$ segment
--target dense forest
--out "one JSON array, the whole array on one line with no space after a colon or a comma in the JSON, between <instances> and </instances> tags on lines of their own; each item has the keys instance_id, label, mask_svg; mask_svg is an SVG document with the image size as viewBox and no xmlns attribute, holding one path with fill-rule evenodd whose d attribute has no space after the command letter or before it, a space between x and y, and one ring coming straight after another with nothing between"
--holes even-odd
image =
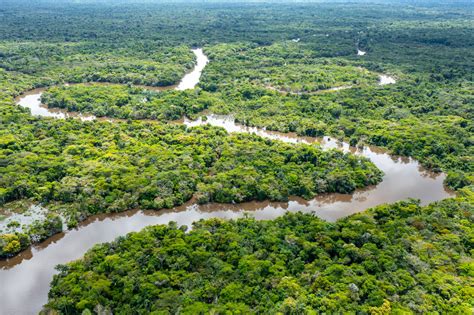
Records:
<instances>
[{"instance_id":1,"label":"dense forest","mask_svg":"<svg viewBox=\"0 0 474 315\"><path fill-rule=\"evenodd\" d=\"M127 123L91 122L78 125L76 120L49 120L26 117L21 120L13 115L5 115L5 124L11 119L24 122L5 127L2 148L3 160L1 200L13 206L17 201L29 198L47 205L51 211L66 217L67 225L71 227L91 215L103 212L116 212L138 207L155 209L170 208L188 201L194 195L198 202L240 202L254 199L286 200L291 194L309 198L318 193L331 192L349 193L358 188L377 183L381 180L381 173L369 160L335 150L325 151L310 145L294 145L268 140L252 135L230 134L219 128L204 126L186 130L184 126L149 123ZM11 243L15 239L9 238L0 255L11 255L22 249L19 245L12 247Z\"/></svg>"},{"instance_id":2,"label":"dense forest","mask_svg":"<svg viewBox=\"0 0 474 315\"><path fill-rule=\"evenodd\" d=\"M259 313L271 314L354 313L368 314L445 313L470 314L474 297L472 289L473 264L471 259L473 224L473 191L464 190L459 198L421 207L414 201L381 206L333 223L324 222L310 215L288 214L273 221L257 221L251 218L228 221L218 219L196 222L188 233L188 227L174 224L156 226L122 237L111 243L96 246L86 254L82 260L58 267L59 273L53 280L48 306L65 314L106 310L115 314L148 313L156 314Z\"/></svg>"},{"instance_id":3,"label":"dense forest","mask_svg":"<svg viewBox=\"0 0 474 315\"><path fill-rule=\"evenodd\" d=\"M4 1L0 9L0 259L8 258L94 215L139 208L159 210L191 202L237 203L254 200L288 200L292 195L309 199L323 193L348 193L381 182L383 174L369 159L335 150L322 150L317 144L289 144L249 134L228 133L222 128L207 126L189 128L177 122L184 117L195 119L210 113L232 115L240 124L311 137L330 136L358 147L373 145L387 149L391 154L414 158L430 170L447 173L445 184L459 196L423 207L413 200L380 206L331 224L309 215L289 214L274 221L257 221L249 217L235 221L211 220L194 223L192 229L173 225L157 226L93 248L83 259L61 267L52 284L48 308L67 314L108 312L119 313L342 313L468 313L474 306L472 287L474 151L474 32L472 3L361 3L182 3L89 1L19 1ZM90 121L36 117L14 102L21 94L38 87L46 88L40 100L49 107L107 118ZM201 47L210 60L196 88L182 91L158 88L175 86L197 63L191 48ZM41 209L41 215L31 214L32 209ZM31 216L24 222L16 217ZM380 79L389 76L389 85Z\"/></svg>"},{"instance_id":4,"label":"dense forest","mask_svg":"<svg viewBox=\"0 0 474 315\"><path fill-rule=\"evenodd\" d=\"M354 145L361 143L387 147L395 154L413 156L430 168L451 171L448 184L457 187L473 182L473 159L472 132L474 125L472 72L468 72L457 78L439 81L423 72L406 73L392 65L375 69L391 73L398 79L395 85L378 85L364 83L363 75L349 83L352 87L315 95L306 92L314 88L305 85L307 80L314 84L314 80L305 76L300 70L295 77L291 64L298 66L319 64L336 69L332 72L325 70L326 75L320 77L323 90L341 80L338 76L339 70L352 66L375 68L371 64L352 58L345 60L321 58L317 54L293 43L284 46L274 45L262 47L235 45L219 45L208 49L211 61L202 82L203 89L209 91L221 91L227 107L211 108L212 111L225 113L232 112L238 120L246 124L284 132L293 131L303 135L316 136L331 134L349 140ZM269 90L267 84L279 84L280 71L290 78L296 77L300 85L297 89L302 92L294 96ZM280 66L276 73L267 63ZM266 84L261 80L262 72L267 80ZM237 88L233 83L238 80ZM471 63L468 69L474 69Z\"/></svg>"},{"instance_id":5,"label":"dense forest","mask_svg":"<svg viewBox=\"0 0 474 315\"><path fill-rule=\"evenodd\" d=\"M98 117L108 117L124 119L142 119L166 121L178 120L184 116L192 118L196 118L197 114L211 107L224 107L224 102L213 94L202 91L197 92L192 90L177 91L172 90L157 92L139 87L119 85L103 85L91 84L89 85L79 84L69 86L51 87L42 96L42 102L48 105L48 107L66 109L72 112L79 112L92 114Z\"/></svg>"}]
</instances>

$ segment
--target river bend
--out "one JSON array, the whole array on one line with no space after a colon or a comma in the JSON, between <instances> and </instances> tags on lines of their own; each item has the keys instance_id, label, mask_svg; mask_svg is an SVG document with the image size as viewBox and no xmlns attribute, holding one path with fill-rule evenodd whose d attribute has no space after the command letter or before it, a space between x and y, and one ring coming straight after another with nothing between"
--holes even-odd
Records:
<instances>
[{"instance_id":1,"label":"river bend","mask_svg":"<svg viewBox=\"0 0 474 315\"><path fill-rule=\"evenodd\" d=\"M291 143L317 143L324 149L336 148L369 158L384 174L383 180L380 184L356 191L352 194L322 194L311 200L292 198L287 202L249 202L238 204L215 204L197 205L191 201L184 205L172 209L156 211L131 210L116 214L105 214L92 217L81 223L78 228L55 235L43 243L32 247L9 260L0 261L0 307L0 314L36 314L46 302L50 282L55 271L53 266L79 258L95 244L114 240L117 237L133 231L138 231L149 225L166 224L171 221L176 221L180 225L190 225L197 220L217 217L229 219L241 217L247 212L258 219L273 219L289 211L310 212L323 219L332 221L383 203L390 203L409 198L418 198L424 204L450 197L455 194L443 186L444 174L437 174L425 169L416 161L410 158L391 156L383 149L369 146L362 149L357 149L329 137L320 138L300 137L294 134L284 134L236 124L232 116L207 115L207 120L199 119L195 121L185 119L181 121L189 127L205 124L223 127L230 132L239 132L254 133L263 137ZM73 116L85 120L94 119L95 117L46 108L40 103L41 90L36 90L25 94L17 99L18 105L30 108L32 114L49 117L64 118ZM179 84L170 88L181 90L195 87L208 60L201 49L195 49L197 64L193 71L185 75Z\"/></svg>"}]
</instances>

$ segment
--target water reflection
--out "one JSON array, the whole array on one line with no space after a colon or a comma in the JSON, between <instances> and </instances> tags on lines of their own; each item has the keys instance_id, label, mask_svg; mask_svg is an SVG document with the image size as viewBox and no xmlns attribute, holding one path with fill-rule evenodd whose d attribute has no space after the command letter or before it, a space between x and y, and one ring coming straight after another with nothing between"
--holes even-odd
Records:
<instances>
[{"instance_id":1,"label":"water reflection","mask_svg":"<svg viewBox=\"0 0 474 315\"><path fill-rule=\"evenodd\" d=\"M335 148L369 158L385 174L380 184L356 191L352 194L322 194L311 200L293 197L286 202L255 201L238 204L214 204L198 205L192 200L186 204L172 209L155 211L132 210L113 214L104 214L88 218L75 229L55 235L47 241L31 248L12 259L0 261L0 283L4 284L0 289L0 314L28 314L37 313L46 301L49 284L55 271L54 266L61 263L65 263L79 258L95 244L110 241L129 232L138 231L147 226L175 221L180 225L192 226L192 222L202 219L215 218L235 219L249 214L258 219L272 219L282 215L288 211L310 212L323 219L331 221L383 203L389 203L409 198L418 198L424 204L450 197L454 194L443 186L444 174L437 174L425 169L416 161L410 158L391 156L383 149L369 146L359 149L351 147L346 143L327 137L319 138L299 137L295 134L284 134L237 124L231 116L208 115L206 120L199 119L195 121L185 119L181 122L190 127L205 124L220 126L231 132L241 132L254 133L263 137L291 143L316 143L325 149ZM20 99L20 105L38 104L37 96L27 100L28 94ZM39 113L43 109L32 108L32 114ZM54 114L48 108L48 113Z\"/></svg>"}]
</instances>

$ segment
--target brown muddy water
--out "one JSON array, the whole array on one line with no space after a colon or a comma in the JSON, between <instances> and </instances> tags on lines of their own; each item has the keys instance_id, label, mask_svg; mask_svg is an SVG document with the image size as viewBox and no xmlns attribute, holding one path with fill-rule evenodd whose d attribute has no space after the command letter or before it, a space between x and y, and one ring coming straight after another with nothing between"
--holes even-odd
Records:
<instances>
[{"instance_id":1,"label":"brown muddy water","mask_svg":"<svg viewBox=\"0 0 474 315\"><path fill-rule=\"evenodd\" d=\"M311 200L292 198L287 202L250 202L238 204L217 204L197 205L191 201L182 206L167 210L151 211L132 210L116 214L105 214L89 218L80 224L78 228L58 234L44 242L25 251L13 258L0 262L0 314L34 314L39 312L46 301L50 282L55 272L54 266L81 258L94 244L111 241L117 237L134 231L138 231L149 225L164 224L174 221L181 225L191 226L192 222L202 219L215 218L235 219L249 214L257 219L272 219L282 215L288 211L293 212L299 211L311 213L325 220L332 221L383 203L389 203L409 198L419 198L423 205L455 195L443 186L444 174L436 174L425 169L416 161L410 158L404 158L388 155L385 150L375 147L367 147L357 149L329 137L320 138L300 137L294 134L284 134L236 124L231 116L208 115L206 121L199 119L195 121L185 119L181 122L190 127L203 124L209 124L222 127L231 132L241 132L254 133L263 137L291 143L318 143L324 149L336 148L369 158L385 174L380 184L357 191L352 194L323 194ZM55 111L41 106L39 99L41 90L26 94L17 100L19 105L30 108L33 115L61 118L69 117L71 113ZM195 50L200 67L196 66L198 73L188 74L176 88L192 88L198 83L201 72L207 62L205 55ZM83 116L74 116L83 119L90 119ZM189 81L182 83L189 76Z\"/></svg>"}]
</instances>

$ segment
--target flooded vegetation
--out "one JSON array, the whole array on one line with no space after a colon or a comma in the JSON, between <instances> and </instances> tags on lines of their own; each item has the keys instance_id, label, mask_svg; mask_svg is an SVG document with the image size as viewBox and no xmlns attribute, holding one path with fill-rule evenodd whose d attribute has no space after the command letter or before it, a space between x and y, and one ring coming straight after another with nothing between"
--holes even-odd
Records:
<instances>
[{"instance_id":1,"label":"flooded vegetation","mask_svg":"<svg viewBox=\"0 0 474 315\"><path fill-rule=\"evenodd\" d=\"M94 3L7 1L2 7L0 27L0 314L57 313L61 314L150 313L312 313L468 313L472 310L470 237L474 223L474 180L472 162L472 76L473 44L470 6L463 2L429 5L338 3L234 3L126 4L105 0Z\"/></svg>"},{"instance_id":2,"label":"flooded vegetation","mask_svg":"<svg viewBox=\"0 0 474 315\"><path fill-rule=\"evenodd\" d=\"M177 222L178 226L184 225L191 226L193 222L203 219L215 218L234 219L248 215L260 220L274 219L288 212L296 212L313 213L318 217L331 222L380 204L394 202L408 198L418 198L423 205L455 195L443 186L445 175L432 172L423 168L414 159L391 156L382 149L374 147L355 148L330 137L317 138L307 137L300 137L294 134L285 134L236 124L232 116L207 115L205 121L201 118L195 121L185 119L181 122L189 127L207 124L224 128L229 132L251 133L262 137L289 143L303 143L320 145L324 149L338 149L367 157L384 173L383 181L376 186L358 190L351 194L322 194L311 200L293 197L287 202L254 201L235 204L225 204L211 203L198 206L193 199L184 205L169 210L149 211L134 210L116 214L105 214L89 218L74 229L57 235L42 244L33 247L11 259L0 262L0 276L7 281L12 281L11 293L0 296L0 303L7 309L13 310L24 309L23 300L28 299L31 310L38 310L46 301L49 281L55 272L54 268L56 264L63 263L80 258L93 244L111 241L117 237L133 231L138 231L147 226ZM23 281L13 281L13 279L26 279ZM35 281L25 281L32 278Z\"/></svg>"},{"instance_id":3,"label":"flooded vegetation","mask_svg":"<svg viewBox=\"0 0 474 315\"><path fill-rule=\"evenodd\" d=\"M128 211L118 214L105 214L90 218L80 224L76 229L58 234L44 243L35 246L18 256L0 263L3 270L0 273L6 280L21 277L34 278L34 282L22 281L15 282L17 287L13 292L26 292L27 296L16 297L5 295L0 302L9 309L15 310L21 300L26 298L31 301L32 310L40 307L45 301L49 281L54 273L54 265L78 258L95 243L106 242L132 231L138 231L147 226L175 221L180 225L189 225L201 219L218 218L233 219L249 214L259 220L274 219L288 212L298 212L313 213L324 220L333 221L381 204L394 202L408 198L420 199L422 205L454 196L453 192L443 186L443 182L446 176L423 168L417 161L410 158L391 156L383 149L371 146L357 148L328 136L319 138L299 136L293 133L283 133L237 124L233 116L209 114L194 120L184 119L180 122L188 127L210 125L223 128L230 133L250 133L266 138L296 144L300 143L320 145L324 150L335 149L369 158L384 174L382 182L378 185L358 190L351 194L323 194L309 200L292 196L288 202L255 201L232 204L211 203L198 206L193 199L184 205L169 210L151 211ZM45 117L62 118L74 117L83 120L95 119L95 116L69 112L61 109L51 108L41 104L41 95L44 89L37 89L24 94L17 99L18 105L29 108L32 114ZM193 72L186 75L176 89L193 88L208 60L201 50L193 50L196 54L198 63ZM393 78L381 74L379 84L390 84L395 82Z\"/></svg>"},{"instance_id":4,"label":"flooded vegetation","mask_svg":"<svg viewBox=\"0 0 474 315\"><path fill-rule=\"evenodd\" d=\"M2 215L3 217L0 221L0 233L6 233L25 232L31 224L37 221L42 221L46 218L48 211L47 209L38 205L32 205L27 208L27 210L21 213L17 213L12 211L8 209L4 210Z\"/></svg>"}]
</instances>

